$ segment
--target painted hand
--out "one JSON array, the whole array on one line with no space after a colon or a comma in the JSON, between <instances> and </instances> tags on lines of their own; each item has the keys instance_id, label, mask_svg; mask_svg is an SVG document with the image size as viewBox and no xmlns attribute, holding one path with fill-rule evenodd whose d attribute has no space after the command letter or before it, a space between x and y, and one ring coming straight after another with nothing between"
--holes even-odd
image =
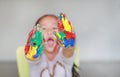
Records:
<instances>
[{"instance_id":1,"label":"painted hand","mask_svg":"<svg viewBox=\"0 0 120 77\"><path fill-rule=\"evenodd\" d=\"M35 25L29 34L27 42L25 46L25 49L24 50L26 58L30 60L36 60L40 59L41 54L42 55L44 48L43 44L42 43L42 32L40 30L40 25L37 25L36 27Z\"/></svg>"},{"instance_id":2,"label":"painted hand","mask_svg":"<svg viewBox=\"0 0 120 77\"><path fill-rule=\"evenodd\" d=\"M67 18L65 14L61 13L59 17L58 23L58 27L60 32L56 32L55 35L57 37L58 43L62 46L66 48L67 47L74 47L75 43L75 33L73 31L72 25L68 19Z\"/></svg>"}]
</instances>

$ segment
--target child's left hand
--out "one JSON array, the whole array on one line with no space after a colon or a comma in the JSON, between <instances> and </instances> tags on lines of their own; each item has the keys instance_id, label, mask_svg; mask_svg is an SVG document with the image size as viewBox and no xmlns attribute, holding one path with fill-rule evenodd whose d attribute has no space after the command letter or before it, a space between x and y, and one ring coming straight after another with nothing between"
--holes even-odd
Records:
<instances>
[{"instance_id":1,"label":"child's left hand","mask_svg":"<svg viewBox=\"0 0 120 77\"><path fill-rule=\"evenodd\" d=\"M72 47L70 48L74 47L75 43L75 33L73 31L72 25L68 19L67 18L65 14L61 13L59 17L58 23L58 27L60 32L56 32L55 35L57 38L59 44L65 48Z\"/></svg>"},{"instance_id":2,"label":"child's left hand","mask_svg":"<svg viewBox=\"0 0 120 77\"><path fill-rule=\"evenodd\" d=\"M58 23L58 27L60 32L56 32L55 35L59 44L63 47L63 55L68 58L72 56L74 52L75 48L75 33L73 31L72 25L68 19L67 18L65 14L61 13L59 17Z\"/></svg>"}]
</instances>

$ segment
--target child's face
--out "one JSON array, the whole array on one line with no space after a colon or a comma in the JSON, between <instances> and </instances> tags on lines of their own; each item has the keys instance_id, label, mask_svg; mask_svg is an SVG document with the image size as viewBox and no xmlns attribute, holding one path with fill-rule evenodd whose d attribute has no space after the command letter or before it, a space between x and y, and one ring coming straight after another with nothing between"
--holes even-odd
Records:
<instances>
[{"instance_id":1,"label":"child's face","mask_svg":"<svg viewBox=\"0 0 120 77\"><path fill-rule=\"evenodd\" d=\"M41 20L40 21L39 23L42 30L43 36L43 43L45 47L45 51L46 50L49 52L53 52L55 47L56 47L57 44L55 34L54 36L54 32L57 32L58 30L57 24L58 26L57 19L56 18L51 16L48 16L46 17Z\"/></svg>"}]
</instances>

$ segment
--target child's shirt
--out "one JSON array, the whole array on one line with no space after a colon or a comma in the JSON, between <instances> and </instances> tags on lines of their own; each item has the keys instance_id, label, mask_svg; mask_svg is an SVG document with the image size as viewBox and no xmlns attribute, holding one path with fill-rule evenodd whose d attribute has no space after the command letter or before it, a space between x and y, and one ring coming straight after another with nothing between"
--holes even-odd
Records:
<instances>
[{"instance_id":1,"label":"child's shirt","mask_svg":"<svg viewBox=\"0 0 120 77\"><path fill-rule=\"evenodd\" d=\"M62 48L60 48L59 51L55 57L54 60L50 61L49 61L44 53L43 54L41 57L39 61L32 62L28 62L30 67L30 77L72 77L72 69L74 60L75 52L74 53L72 57L68 58L64 57L62 52Z\"/></svg>"}]
</instances>

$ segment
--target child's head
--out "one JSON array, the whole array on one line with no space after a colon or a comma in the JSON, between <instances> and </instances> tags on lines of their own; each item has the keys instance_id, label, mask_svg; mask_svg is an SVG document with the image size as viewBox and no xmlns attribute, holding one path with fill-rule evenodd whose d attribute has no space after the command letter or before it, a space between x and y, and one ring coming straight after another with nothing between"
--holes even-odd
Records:
<instances>
[{"instance_id":1,"label":"child's head","mask_svg":"<svg viewBox=\"0 0 120 77\"><path fill-rule=\"evenodd\" d=\"M38 24L39 24L42 30L43 36L43 43L45 47L45 50L49 52L53 52L55 48L57 45L56 36L55 38L54 32L58 31L58 26L57 28L58 22L58 17L54 15L48 14L50 15L45 15L39 18L37 22L35 23Z\"/></svg>"}]
</instances>

